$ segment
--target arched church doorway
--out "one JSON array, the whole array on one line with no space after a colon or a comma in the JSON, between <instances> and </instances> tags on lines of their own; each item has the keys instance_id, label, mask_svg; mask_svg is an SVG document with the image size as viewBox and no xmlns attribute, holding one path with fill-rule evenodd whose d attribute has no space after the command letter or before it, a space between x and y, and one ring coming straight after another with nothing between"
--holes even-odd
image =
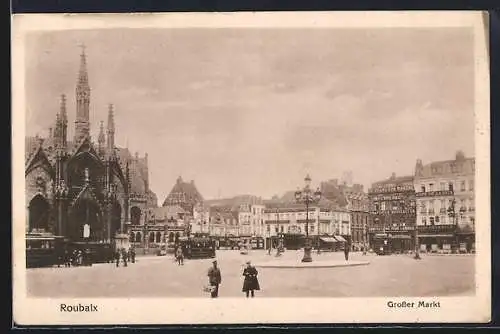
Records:
<instances>
[{"instance_id":1,"label":"arched church doorway","mask_svg":"<svg viewBox=\"0 0 500 334\"><path fill-rule=\"evenodd\" d=\"M50 206L47 200L41 195L37 195L30 201L29 208L29 231L38 230L43 230L47 231L48 230L50 215Z\"/></svg>"},{"instance_id":2,"label":"arched church doorway","mask_svg":"<svg viewBox=\"0 0 500 334\"><path fill-rule=\"evenodd\" d=\"M135 236L136 240L135 238L135 242L139 243L142 242L142 234L141 232L137 232Z\"/></svg>"},{"instance_id":3,"label":"arched church doorway","mask_svg":"<svg viewBox=\"0 0 500 334\"><path fill-rule=\"evenodd\" d=\"M141 216L141 211L139 207L135 206L133 206L130 211L131 223L134 225L138 225L140 224Z\"/></svg>"},{"instance_id":4,"label":"arched church doorway","mask_svg":"<svg viewBox=\"0 0 500 334\"><path fill-rule=\"evenodd\" d=\"M72 213L68 232L68 236L75 241L80 241L84 240L84 227L87 223L90 227L90 241L105 241L103 218L99 206L95 201L87 199L79 199L72 208Z\"/></svg>"},{"instance_id":5,"label":"arched church doorway","mask_svg":"<svg viewBox=\"0 0 500 334\"><path fill-rule=\"evenodd\" d=\"M117 232L121 231L121 212L122 212L120 204L117 202L115 202L112 207L111 216L111 237L114 237Z\"/></svg>"}]
</instances>

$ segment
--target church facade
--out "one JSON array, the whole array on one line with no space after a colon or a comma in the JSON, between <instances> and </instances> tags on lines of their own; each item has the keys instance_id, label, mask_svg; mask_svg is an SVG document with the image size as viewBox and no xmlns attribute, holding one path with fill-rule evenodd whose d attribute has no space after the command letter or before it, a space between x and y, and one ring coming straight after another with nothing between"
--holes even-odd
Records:
<instances>
[{"instance_id":1,"label":"church facade","mask_svg":"<svg viewBox=\"0 0 500 334\"><path fill-rule=\"evenodd\" d=\"M147 153L144 158L131 154L128 149L115 147L115 126L113 105L109 105L106 129L100 122L100 130L96 143L90 137L90 122L89 117L91 92L88 79L86 55L82 50L76 90L76 118L73 138L68 138L68 121L65 95L61 96L60 108L55 116L55 126L50 129L48 137L26 137L25 177L26 233L43 232L59 236L64 236L67 240L76 242L84 240L84 225L90 226L89 237L85 236L85 240L100 243L111 243L117 233L125 233L128 223L139 223L137 218L147 206L157 206L155 194L149 189Z\"/></svg>"}]
</instances>

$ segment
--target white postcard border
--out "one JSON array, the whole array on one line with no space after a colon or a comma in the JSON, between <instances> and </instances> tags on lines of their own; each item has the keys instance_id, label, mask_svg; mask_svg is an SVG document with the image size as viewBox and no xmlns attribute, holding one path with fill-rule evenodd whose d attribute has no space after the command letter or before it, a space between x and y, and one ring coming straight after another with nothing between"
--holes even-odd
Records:
<instances>
[{"instance_id":1,"label":"white postcard border","mask_svg":"<svg viewBox=\"0 0 500 334\"><path fill-rule=\"evenodd\" d=\"M13 17L12 53L13 83L12 135L13 141L13 251L13 310L15 323L19 325L96 325L131 324L164 324L335 323L393 323L426 322L447 323L489 322L491 312L490 173L489 76L489 64L486 33L487 25L481 12L441 12L330 12L229 13L116 14L35 14L17 15ZM242 298L196 299L170 298L82 299L60 298L56 299L28 298L26 291L24 225L26 216L23 172L24 158L25 116L24 69L24 36L31 31L76 29L117 28L184 28L188 27L211 28L223 27L254 28L260 27L275 28L309 27L316 28L345 28L464 27L468 26L475 30L475 71L476 115L475 140L476 180L476 297L398 298L258 298L249 300ZM394 309L387 306L387 301L429 301L440 300L440 309ZM60 313L60 303L72 304L89 303L97 305L100 312L80 313Z\"/></svg>"}]
</instances>

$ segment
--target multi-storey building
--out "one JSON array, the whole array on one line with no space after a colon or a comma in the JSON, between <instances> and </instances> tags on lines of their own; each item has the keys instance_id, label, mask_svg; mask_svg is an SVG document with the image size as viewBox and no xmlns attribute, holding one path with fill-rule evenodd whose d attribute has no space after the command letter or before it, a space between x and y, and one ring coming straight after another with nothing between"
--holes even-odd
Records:
<instances>
[{"instance_id":1,"label":"multi-storey building","mask_svg":"<svg viewBox=\"0 0 500 334\"><path fill-rule=\"evenodd\" d=\"M458 151L454 160L432 162L424 165L420 159L416 162L415 173L415 186L417 205L417 215L416 219L419 233L419 242L422 251L457 251L462 243L462 250L471 251L474 247L475 215L474 187L475 173L475 158L466 158L463 152Z\"/></svg>"},{"instance_id":2,"label":"multi-storey building","mask_svg":"<svg viewBox=\"0 0 500 334\"><path fill-rule=\"evenodd\" d=\"M177 180L169 194L163 203L163 206L167 206L178 205L184 209L186 213L188 213L193 216L195 207L203 203L203 197L198 191L193 180L189 182L184 182L180 175Z\"/></svg>"},{"instance_id":3,"label":"multi-storey building","mask_svg":"<svg viewBox=\"0 0 500 334\"><path fill-rule=\"evenodd\" d=\"M415 212L415 201L414 176L406 176L398 177L394 174L388 179L373 183L369 190L368 194L372 216L372 220L369 229L369 237L370 245L373 245L373 239L376 234L388 234L392 239L393 250L397 252L404 252L413 250L414 246L414 237L416 213Z\"/></svg>"},{"instance_id":4,"label":"multi-storey building","mask_svg":"<svg viewBox=\"0 0 500 334\"><path fill-rule=\"evenodd\" d=\"M319 203L311 205L308 212L304 205L291 202L275 201L267 201L265 205L264 213L263 217L266 228L264 236L268 241L279 238L283 238L285 248L298 248L303 246L304 237L306 234L313 239L319 239L323 237L333 236L332 240L339 242L344 242L349 240L351 235L351 224L349 211L345 208L339 207L329 200L323 199Z\"/></svg>"},{"instance_id":5,"label":"multi-storey building","mask_svg":"<svg viewBox=\"0 0 500 334\"><path fill-rule=\"evenodd\" d=\"M347 208L351 216L352 242L352 246L360 250L363 247L368 247L368 240L367 235L370 218L369 205L369 201L367 193L365 193L363 185L359 184L353 184L352 186L344 185L339 186L347 200Z\"/></svg>"}]
</instances>

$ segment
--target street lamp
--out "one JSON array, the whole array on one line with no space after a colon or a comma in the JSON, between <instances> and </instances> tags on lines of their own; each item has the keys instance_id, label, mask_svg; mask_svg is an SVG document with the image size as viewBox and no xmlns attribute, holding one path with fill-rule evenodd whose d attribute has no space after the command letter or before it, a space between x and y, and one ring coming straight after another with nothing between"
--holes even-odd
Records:
<instances>
[{"instance_id":1,"label":"street lamp","mask_svg":"<svg viewBox=\"0 0 500 334\"><path fill-rule=\"evenodd\" d=\"M456 200L457 199L453 198L448 209L447 208L448 214L448 216L453 219L453 223L455 226L455 235L458 228L458 219L457 221L458 216L456 213L456 207L455 209L456 204ZM455 239L456 247L460 247L458 240L458 237L456 235L456 241Z\"/></svg>"},{"instance_id":2,"label":"street lamp","mask_svg":"<svg viewBox=\"0 0 500 334\"><path fill-rule=\"evenodd\" d=\"M415 260L419 260L421 259L420 254L420 246L418 230L418 223L419 222L415 221L415 254L414 258ZM424 210L420 210L421 212ZM423 206L422 207L423 209Z\"/></svg>"},{"instance_id":3,"label":"street lamp","mask_svg":"<svg viewBox=\"0 0 500 334\"><path fill-rule=\"evenodd\" d=\"M365 217L365 221L363 225L363 255L365 255L367 254L366 249L366 242L367 232L366 227L367 229L366 215Z\"/></svg>"},{"instance_id":4,"label":"street lamp","mask_svg":"<svg viewBox=\"0 0 500 334\"><path fill-rule=\"evenodd\" d=\"M306 207L306 237L304 249L304 254L302 262L312 262L311 251L312 248L310 239L309 238L309 205L315 203L319 202L321 198L321 192L319 188L313 192L310 187L311 179L309 175L307 175L304 180L305 182L305 187L301 190L297 190L295 193L295 198L298 203L304 203Z\"/></svg>"},{"instance_id":5,"label":"street lamp","mask_svg":"<svg viewBox=\"0 0 500 334\"><path fill-rule=\"evenodd\" d=\"M282 244L282 239L280 231L280 222L279 211L279 207L276 208L276 213L277 229L278 245L276 253L276 254L278 257L281 253L283 245Z\"/></svg>"}]
</instances>

